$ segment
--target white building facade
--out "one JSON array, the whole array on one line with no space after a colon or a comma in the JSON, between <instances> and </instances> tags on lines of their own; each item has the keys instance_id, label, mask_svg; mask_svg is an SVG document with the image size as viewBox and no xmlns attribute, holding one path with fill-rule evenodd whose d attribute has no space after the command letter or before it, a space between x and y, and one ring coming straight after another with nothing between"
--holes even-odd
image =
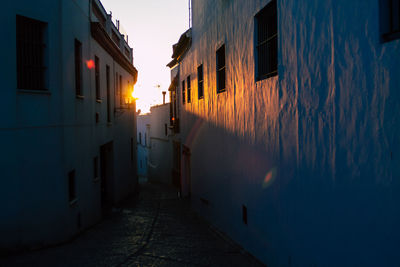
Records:
<instances>
[{"instance_id":1,"label":"white building facade","mask_svg":"<svg viewBox=\"0 0 400 267\"><path fill-rule=\"evenodd\" d=\"M137 71L133 65L133 52L126 41L127 37L120 34L117 27L98 0L41 0L37 1L15 1L7 4L7 10L1 18L2 31L8 38L0 53L3 60L8 63L1 67L4 75L2 86L0 129L1 150L0 155L0 196L2 211L0 223L0 249L9 250L42 246L67 240L101 219L103 213L136 190L136 125L135 104L130 96L137 78Z\"/></svg>"},{"instance_id":2,"label":"white building facade","mask_svg":"<svg viewBox=\"0 0 400 267\"><path fill-rule=\"evenodd\" d=\"M181 40L174 48L173 77L177 77L176 93L180 123L181 159L181 180L188 184L193 207L215 226L269 266L395 266L399 264L400 223L400 109L399 100L400 77L399 0L342 1L302 1L290 0L212 1L192 0L193 22L189 41L190 49L185 53L179 53Z\"/></svg>"},{"instance_id":3,"label":"white building facade","mask_svg":"<svg viewBox=\"0 0 400 267\"><path fill-rule=\"evenodd\" d=\"M149 169L148 162L149 158L150 140L150 118L151 114L145 114L137 116L137 160L138 172L139 180L148 181L148 167Z\"/></svg>"},{"instance_id":4,"label":"white building facade","mask_svg":"<svg viewBox=\"0 0 400 267\"><path fill-rule=\"evenodd\" d=\"M149 181L167 184L172 184L172 157L171 159L172 151L172 145L170 137L170 103L164 103L150 108L150 135L149 164L148 168L149 174Z\"/></svg>"}]
</instances>

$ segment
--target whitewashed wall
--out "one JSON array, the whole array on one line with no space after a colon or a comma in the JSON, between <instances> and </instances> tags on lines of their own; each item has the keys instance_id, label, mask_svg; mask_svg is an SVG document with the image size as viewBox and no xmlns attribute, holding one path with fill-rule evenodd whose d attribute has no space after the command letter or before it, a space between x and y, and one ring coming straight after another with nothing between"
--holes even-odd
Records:
<instances>
[{"instance_id":1,"label":"whitewashed wall","mask_svg":"<svg viewBox=\"0 0 400 267\"><path fill-rule=\"evenodd\" d=\"M269 266L334 266L377 265L394 266L399 263L397 255L400 242L400 231L397 226L400 220L400 140L399 104L400 70L397 65L400 58L400 40L381 44L379 28L379 1L316 1L278 0L278 76L256 82L254 61L254 15L270 2L266 0L238 1L229 0L207 1L193 0L192 46L180 66L180 82L190 74L192 79L192 103L181 106L183 144L191 148L192 203L200 213ZM226 92L216 94L216 51L222 43L226 46ZM204 72L204 99L197 100L197 67L202 63ZM242 205L248 208L248 225L242 222ZM200 198L208 200L208 205L203 203Z\"/></svg>"},{"instance_id":2,"label":"whitewashed wall","mask_svg":"<svg viewBox=\"0 0 400 267\"><path fill-rule=\"evenodd\" d=\"M167 135L165 135L165 124L169 125L169 113L170 103L165 104L151 107L150 124L150 145L151 147L149 151L149 180L169 184L171 184L172 180L172 144L169 137L170 131L167 127Z\"/></svg>"},{"instance_id":3,"label":"whitewashed wall","mask_svg":"<svg viewBox=\"0 0 400 267\"><path fill-rule=\"evenodd\" d=\"M99 147L110 141L114 141L114 202L118 202L134 191L137 182L136 171L136 152L131 159L131 139L136 140L136 128L135 107L116 117L111 106L112 124L106 122L106 91L105 64L110 65L111 103L114 103L114 70L123 75L124 91L128 91L128 79L133 85L133 77L121 67L91 38L89 16L89 0L66 0L52 1L42 0L37 2L25 1L15 1L7 4L6 12L1 16L2 32L8 36L0 51L0 57L9 63L1 65L3 76L0 104L1 113L0 120L0 207L2 211L0 217L0 250L10 250L52 244L68 239L101 219L100 180L94 180L93 158L99 155ZM47 93L17 90L16 61L16 14L43 21L48 23L46 34L46 60L48 87ZM84 63L82 67L83 91L85 99L77 99L75 95L74 56L74 41L75 37L82 42L83 61L94 59L95 54L101 58L101 94L104 101L100 104L95 101L94 69L88 69ZM68 171L76 170L76 188L77 202L71 206L68 199ZM100 122L96 126L95 119L95 111L100 113ZM134 141L134 153L136 149Z\"/></svg>"}]
</instances>

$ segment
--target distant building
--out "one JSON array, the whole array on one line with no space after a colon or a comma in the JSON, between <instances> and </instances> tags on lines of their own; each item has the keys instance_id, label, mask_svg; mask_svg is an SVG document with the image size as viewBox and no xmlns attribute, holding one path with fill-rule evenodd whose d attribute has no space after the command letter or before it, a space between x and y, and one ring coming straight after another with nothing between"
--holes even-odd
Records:
<instances>
[{"instance_id":1,"label":"distant building","mask_svg":"<svg viewBox=\"0 0 400 267\"><path fill-rule=\"evenodd\" d=\"M174 137L179 155L174 156L180 165L178 174L181 182L187 184L193 207L211 223L269 266L394 266L399 264L400 230L398 226L400 219L400 106L398 100L400 96L400 38L399 0L338 1L254 0L248 1L230 0L204 1L192 0L192 29L183 34L173 49L173 59L170 63L172 80L172 125L178 129Z\"/></svg>"},{"instance_id":2,"label":"distant building","mask_svg":"<svg viewBox=\"0 0 400 267\"><path fill-rule=\"evenodd\" d=\"M137 161L139 181L148 181L148 162L149 158L150 140L150 118L151 114L145 114L137 116Z\"/></svg>"},{"instance_id":3,"label":"distant building","mask_svg":"<svg viewBox=\"0 0 400 267\"><path fill-rule=\"evenodd\" d=\"M98 0L42 0L34 1L9 1L1 18L5 39L0 54L3 61L2 76L0 131L1 148L0 155L0 203L1 208L0 233L0 249L16 249L57 243L69 239L84 229L99 221L103 212L135 190L137 182L136 169L136 125L135 104L130 96L137 78L137 71L133 65L132 49L127 42L127 36L122 35Z\"/></svg>"},{"instance_id":4,"label":"distant building","mask_svg":"<svg viewBox=\"0 0 400 267\"><path fill-rule=\"evenodd\" d=\"M150 139L149 162L149 181L154 182L159 182L167 184L171 184L172 182L171 172L172 168L172 161L171 157L172 153L172 144L170 138L170 131L169 127L170 115L170 103L166 103L151 107L150 112Z\"/></svg>"}]
</instances>

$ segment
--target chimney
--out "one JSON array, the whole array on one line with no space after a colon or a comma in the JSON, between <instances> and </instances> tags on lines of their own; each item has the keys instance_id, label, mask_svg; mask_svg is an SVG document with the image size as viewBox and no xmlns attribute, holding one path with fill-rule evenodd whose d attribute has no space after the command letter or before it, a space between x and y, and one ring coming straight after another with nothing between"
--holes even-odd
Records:
<instances>
[{"instance_id":1,"label":"chimney","mask_svg":"<svg viewBox=\"0 0 400 267\"><path fill-rule=\"evenodd\" d=\"M165 101L166 91L162 91L163 97L163 104L165 104Z\"/></svg>"}]
</instances>

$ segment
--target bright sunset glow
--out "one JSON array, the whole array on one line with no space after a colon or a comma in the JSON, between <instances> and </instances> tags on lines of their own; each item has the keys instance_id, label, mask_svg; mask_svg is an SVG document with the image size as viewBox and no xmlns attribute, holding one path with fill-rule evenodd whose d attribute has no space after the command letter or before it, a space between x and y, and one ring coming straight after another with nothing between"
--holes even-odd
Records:
<instances>
[{"instance_id":1,"label":"bright sunset glow","mask_svg":"<svg viewBox=\"0 0 400 267\"><path fill-rule=\"evenodd\" d=\"M163 99L162 92L167 90L166 101L169 101L169 95L168 88L171 82L170 75L170 69L165 65L170 62L172 53L172 45L176 43L179 39L180 35L188 29L188 0L171 0L167 1L153 0L144 1L142 0L101 0L102 3L107 12L112 11L112 21L119 20L122 27L119 31L128 33L129 44L133 49L134 65L138 70L138 79L132 96L137 99L136 104L136 110L141 109L141 113L145 113L150 111L150 106L161 104Z\"/></svg>"}]
</instances>

